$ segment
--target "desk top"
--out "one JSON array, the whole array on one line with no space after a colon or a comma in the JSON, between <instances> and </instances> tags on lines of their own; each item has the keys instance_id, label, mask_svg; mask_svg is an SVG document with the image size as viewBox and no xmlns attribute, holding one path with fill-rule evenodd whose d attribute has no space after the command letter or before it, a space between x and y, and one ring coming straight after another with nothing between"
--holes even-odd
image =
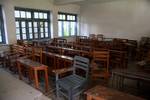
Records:
<instances>
[{"instance_id":1,"label":"desk top","mask_svg":"<svg viewBox=\"0 0 150 100\"><path fill-rule=\"evenodd\" d=\"M68 60L73 61L73 57L71 57L63 55L58 54L45 51L42 52L47 55L56 57Z\"/></svg>"},{"instance_id":2,"label":"desk top","mask_svg":"<svg viewBox=\"0 0 150 100\"><path fill-rule=\"evenodd\" d=\"M85 94L90 95L94 97L98 98L100 98L96 100L145 100L143 99L132 95L117 91L116 90L105 87L99 85L95 87L91 89L90 89L86 92L85 93Z\"/></svg>"},{"instance_id":3,"label":"desk top","mask_svg":"<svg viewBox=\"0 0 150 100\"><path fill-rule=\"evenodd\" d=\"M46 67L46 66L38 62L25 58L26 59L23 58L16 60L19 61L21 64L32 67Z\"/></svg>"},{"instance_id":4,"label":"desk top","mask_svg":"<svg viewBox=\"0 0 150 100\"><path fill-rule=\"evenodd\" d=\"M90 51L85 50L81 50L70 48L61 47L57 46L46 46L49 48L59 49L63 50L70 51L78 52L85 53L89 54Z\"/></svg>"},{"instance_id":5,"label":"desk top","mask_svg":"<svg viewBox=\"0 0 150 100\"><path fill-rule=\"evenodd\" d=\"M134 77L146 80L150 81L150 74L142 71L136 70L130 70L126 69L122 70L118 69L116 69L112 71L113 74L122 75L123 76Z\"/></svg>"}]
</instances>

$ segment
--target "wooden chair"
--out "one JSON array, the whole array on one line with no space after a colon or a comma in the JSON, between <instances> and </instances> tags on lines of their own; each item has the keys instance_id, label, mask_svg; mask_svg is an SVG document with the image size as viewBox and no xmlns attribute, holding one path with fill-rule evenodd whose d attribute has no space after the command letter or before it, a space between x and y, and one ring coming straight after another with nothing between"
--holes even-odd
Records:
<instances>
[{"instance_id":1,"label":"wooden chair","mask_svg":"<svg viewBox=\"0 0 150 100\"><path fill-rule=\"evenodd\" d=\"M81 40L86 40L87 38L87 36L76 36L76 44L81 44L79 43L83 41Z\"/></svg>"},{"instance_id":2,"label":"wooden chair","mask_svg":"<svg viewBox=\"0 0 150 100\"><path fill-rule=\"evenodd\" d=\"M13 47L13 51L14 49L15 51L14 50L12 54L8 55L9 67L9 69L15 73L17 72L17 66L16 68L17 64L17 59L21 58L21 57L25 56L25 50L24 46L18 45L14 45Z\"/></svg>"},{"instance_id":3,"label":"wooden chair","mask_svg":"<svg viewBox=\"0 0 150 100\"><path fill-rule=\"evenodd\" d=\"M31 47L27 46L25 49L25 53L27 57L33 60L33 47Z\"/></svg>"},{"instance_id":4,"label":"wooden chair","mask_svg":"<svg viewBox=\"0 0 150 100\"><path fill-rule=\"evenodd\" d=\"M102 41L103 41L104 37L104 35L102 34L98 34L97 36L97 40Z\"/></svg>"},{"instance_id":5,"label":"wooden chair","mask_svg":"<svg viewBox=\"0 0 150 100\"><path fill-rule=\"evenodd\" d=\"M92 39L96 39L96 35L94 34L89 34L89 38Z\"/></svg>"},{"instance_id":6,"label":"wooden chair","mask_svg":"<svg viewBox=\"0 0 150 100\"><path fill-rule=\"evenodd\" d=\"M41 65L43 61L42 57L42 53L43 49L40 47L33 47L33 55L32 56L34 61L37 61L41 63Z\"/></svg>"},{"instance_id":7,"label":"wooden chair","mask_svg":"<svg viewBox=\"0 0 150 100\"><path fill-rule=\"evenodd\" d=\"M121 68L122 69L127 68L127 60L128 62L127 57L127 53L124 51L114 50L110 50L110 62L111 68Z\"/></svg>"},{"instance_id":8,"label":"wooden chair","mask_svg":"<svg viewBox=\"0 0 150 100\"><path fill-rule=\"evenodd\" d=\"M141 72L141 70L145 72L148 72L149 74L150 70L150 50L149 50L146 57L145 58L145 59L138 62L137 63L137 67Z\"/></svg>"},{"instance_id":9,"label":"wooden chair","mask_svg":"<svg viewBox=\"0 0 150 100\"><path fill-rule=\"evenodd\" d=\"M109 51L94 51L93 54L93 58L91 64L91 75L93 79L101 78L108 79L109 75Z\"/></svg>"},{"instance_id":10,"label":"wooden chair","mask_svg":"<svg viewBox=\"0 0 150 100\"><path fill-rule=\"evenodd\" d=\"M74 100L75 97L81 94L84 90L88 79L89 65L89 59L83 57L77 56L75 56L74 61L73 67L69 69L63 70L61 70L55 71L56 75L56 90L57 96L58 98L60 93L61 94L67 98L69 99L67 100ZM70 75L62 78L58 78L58 74L59 76L60 74L68 72L69 71L73 71L73 74ZM77 69L80 69L86 73L84 74L86 75L82 76L78 74L77 73Z\"/></svg>"}]
</instances>

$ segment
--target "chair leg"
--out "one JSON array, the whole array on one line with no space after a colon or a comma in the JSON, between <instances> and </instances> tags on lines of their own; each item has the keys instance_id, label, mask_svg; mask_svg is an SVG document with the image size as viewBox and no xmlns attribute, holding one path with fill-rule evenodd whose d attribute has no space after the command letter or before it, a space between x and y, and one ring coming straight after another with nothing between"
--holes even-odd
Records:
<instances>
[{"instance_id":1,"label":"chair leg","mask_svg":"<svg viewBox=\"0 0 150 100\"><path fill-rule=\"evenodd\" d=\"M68 93L69 98L67 99L70 100L74 100L72 92L72 91L71 89Z\"/></svg>"},{"instance_id":2,"label":"chair leg","mask_svg":"<svg viewBox=\"0 0 150 100\"><path fill-rule=\"evenodd\" d=\"M59 91L58 93L59 89L59 86L57 82L56 85L56 96L58 99L59 95Z\"/></svg>"}]
</instances>

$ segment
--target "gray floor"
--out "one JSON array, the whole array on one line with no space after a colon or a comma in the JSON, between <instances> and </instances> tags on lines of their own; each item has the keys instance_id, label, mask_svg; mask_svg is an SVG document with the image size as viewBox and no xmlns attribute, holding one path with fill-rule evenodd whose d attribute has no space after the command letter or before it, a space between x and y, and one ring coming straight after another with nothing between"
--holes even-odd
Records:
<instances>
[{"instance_id":1,"label":"gray floor","mask_svg":"<svg viewBox=\"0 0 150 100\"><path fill-rule=\"evenodd\" d=\"M20 80L14 76L12 75L8 72L1 68L0 69L0 100L50 100L50 99L43 95L43 93L35 89L29 85Z\"/></svg>"}]
</instances>

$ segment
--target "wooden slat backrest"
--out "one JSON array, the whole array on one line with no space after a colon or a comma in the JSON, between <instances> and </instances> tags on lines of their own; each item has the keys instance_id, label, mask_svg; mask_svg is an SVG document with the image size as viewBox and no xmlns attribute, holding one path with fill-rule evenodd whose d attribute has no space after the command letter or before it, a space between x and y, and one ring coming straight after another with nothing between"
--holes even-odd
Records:
<instances>
[{"instance_id":1,"label":"wooden slat backrest","mask_svg":"<svg viewBox=\"0 0 150 100\"><path fill-rule=\"evenodd\" d=\"M97 61L96 60L100 61L105 62L106 66L103 66L107 68L106 69L108 72L109 64L109 51L107 50L105 51L94 51L93 54L93 61Z\"/></svg>"},{"instance_id":2,"label":"wooden slat backrest","mask_svg":"<svg viewBox=\"0 0 150 100\"><path fill-rule=\"evenodd\" d=\"M75 56L74 59L73 67L74 69L73 74L74 74L78 73L76 72L77 70L75 69L81 69L85 71L86 73L85 79L86 78L87 79L88 78L89 66L89 60L90 59L79 56Z\"/></svg>"},{"instance_id":3,"label":"wooden slat backrest","mask_svg":"<svg viewBox=\"0 0 150 100\"><path fill-rule=\"evenodd\" d=\"M37 61L37 60L41 63L42 63L42 59L43 61L42 56L42 48L40 47L33 47L33 60Z\"/></svg>"},{"instance_id":4,"label":"wooden slat backrest","mask_svg":"<svg viewBox=\"0 0 150 100\"><path fill-rule=\"evenodd\" d=\"M114 62L119 63L117 65L121 68L126 68L127 66L126 67L127 63L127 53L124 51L114 50L110 50L110 62Z\"/></svg>"},{"instance_id":5,"label":"wooden slat backrest","mask_svg":"<svg viewBox=\"0 0 150 100\"><path fill-rule=\"evenodd\" d=\"M105 51L93 51L93 58L91 64L91 74L93 78L103 77L107 79L108 79L109 73L109 51L107 50Z\"/></svg>"}]
</instances>

